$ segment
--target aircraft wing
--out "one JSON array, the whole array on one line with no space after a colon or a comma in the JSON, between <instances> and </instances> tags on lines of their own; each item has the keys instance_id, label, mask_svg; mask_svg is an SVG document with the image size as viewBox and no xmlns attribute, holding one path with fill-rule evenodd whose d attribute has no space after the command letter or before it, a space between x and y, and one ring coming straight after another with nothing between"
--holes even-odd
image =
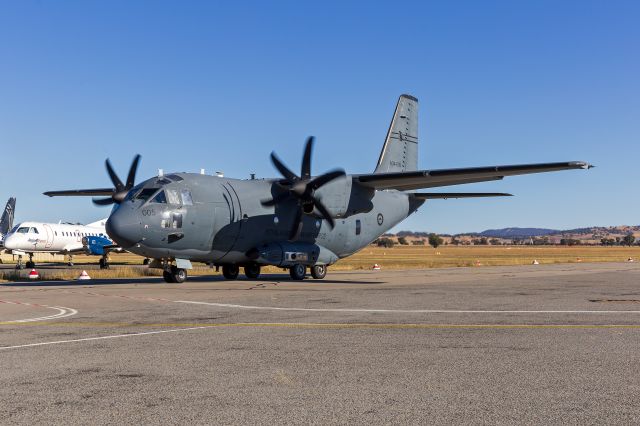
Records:
<instances>
[{"instance_id":1,"label":"aircraft wing","mask_svg":"<svg viewBox=\"0 0 640 426\"><path fill-rule=\"evenodd\" d=\"M364 186L379 189L414 190L412 189L439 187L496 180L500 180L507 176L577 169L588 169L594 166L584 162L576 161L574 162L566 162L514 165L448 169L425 170L402 172L380 173L353 175L353 180Z\"/></svg>"},{"instance_id":2,"label":"aircraft wing","mask_svg":"<svg viewBox=\"0 0 640 426\"><path fill-rule=\"evenodd\" d=\"M512 196L512 194L504 193L408 193L417 199L427 200L430 199L438 199L461 198L471 198L494 197L505 197Z\"/></svg>"}]
</instances>

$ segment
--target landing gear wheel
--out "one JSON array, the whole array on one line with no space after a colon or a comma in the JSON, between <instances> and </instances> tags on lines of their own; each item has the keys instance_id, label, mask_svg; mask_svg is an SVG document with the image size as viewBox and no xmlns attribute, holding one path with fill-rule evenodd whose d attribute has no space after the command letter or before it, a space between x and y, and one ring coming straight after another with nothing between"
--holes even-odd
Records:
<instances>
[{"instance_id":1,"label":"landing gear wheel","mask_svg":"<svg viewBox=\"0 0 640 426\"><path fill-rule=\"evenodd\" d=\"M174 266L172 266L170 274L173 281L173 282L178 283L182 283L186 281L187 277L187 273L186 269L178 268Z\"/></svg>"},{"instance_id":2,"label":"landing gear wheel","mask_svg":"<svg viewBox=\"0 0 640 426\"><path fill-rule=\"evenodd\" d=\"M150 261L150 259L149 258L145 258L143 261L143 265L149 265Z\"/></svg>"},{"instance_id":3,"label":"landing gear wheel","mask_svg":"<svg viewBox=\"0 0 640 426\"><path fill-rule=\"evenodd\" d=\"M229 264L225 264L227 265L223 265L222 269L223 277L229 280L236 280L239 274L239 268L237 265Z\"/></svg>"},{"instance_id":4,"label":"landing gear wheel","mask_svg":"<svg viewBox=\"0 0 640 426\"><path fill-rule=\"evenodd\" d=\"M327 271L327 266L325 265L315 265L311 267L311 274L314 279L321 279L325 278Z\"/></svg>"},{"instance_id":5,"label":"landing gear wheel","mask_svg":"<svg viewBox=\"0 0 640 426\"><path fill-rule=\"evenodd\" d=\"M26 267L26 268L30 269L35 267L35 262L31 261L27 261L25 265Z\"/></svg>"},{"instance_id":6,"label":"landing gear wheel","mask_svg":"<svg viewBox=\"0 0 640 426\"><path fill-rule=\"evenodd\" d=\"M260 265L254 263L245 266L244 269L245 276L250 279L256 279L259 277L261 268Z\"/></svg>"},{"instance_id":7,"label":"landing gear wheel","mask_svg":"<svg viewBox=\"0 0 640 426\"><path fill-rule=\"evenodd\" d=\"M302 264L296 264L290 267L290 275L293 280L304 280L306 273L306 266Z\"/></svg>"},{"instance_id":8,"label":"landing gear wheel","mask_svg":"<svg viewBox=\"0 0 640 426\"><path fill-rule=\"evenodd\" d=\"M171 272L165 270L164 272L163 270L163 277L166 283L175 283L175 281L173 279Z\"/></svg>"},{"instance_id":9,"label":"landing gear wheel","mask_svg":"<svg viewBox=\"0 0 640 426\"><path fill-rule=\"evenodd\" d=\"M101 269L109 269L110 267L109 263L106 259L102 258L99 261L100 270Z\"/></svg>"}]
</instances>

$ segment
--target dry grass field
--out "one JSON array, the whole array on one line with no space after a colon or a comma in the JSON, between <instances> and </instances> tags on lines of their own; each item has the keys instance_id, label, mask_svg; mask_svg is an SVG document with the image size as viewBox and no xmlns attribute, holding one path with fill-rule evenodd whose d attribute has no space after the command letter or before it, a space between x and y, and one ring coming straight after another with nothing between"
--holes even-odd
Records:
<instances>
[{"instance_id":1,"label":"dry grass field","mask_svg":"<svg viewBox=\"0 0 640 426\"><path fill-rule=\"evenodd\" d=\"M370 246L356 254L340 261L331 267L332 270L364 270L371 269L375 263L385 270L457 267L472 267L518 265L531 265L535 260L542 264L588 262L626 262L630 258L637 262L640 258L640 247L619 247L583 246L566 247L554 246L444 246L434 249L428 246L396 246L392 248L382 248ZM150 276L161 276L161 271L142 267L142 258L128 253L113 254L111 258L112 266L109 270L95 270L98 258L81 255L73 257L76 265L86 264L92 278L124 278ZM41 271L41 280L67 280L77 278L78 270L60 269L56 270ZM0 275L0 280L9 280L24 279L28 271L17 273L10 269L6 269ZM198 263L189 275L216 275L215 270ZM282 271L278 268L269 267L262 269L265 273ZM4 264L13 262L11 256L3 255ZM130 267L136 264L140 267Z\"/></svg>"}]
</instances>

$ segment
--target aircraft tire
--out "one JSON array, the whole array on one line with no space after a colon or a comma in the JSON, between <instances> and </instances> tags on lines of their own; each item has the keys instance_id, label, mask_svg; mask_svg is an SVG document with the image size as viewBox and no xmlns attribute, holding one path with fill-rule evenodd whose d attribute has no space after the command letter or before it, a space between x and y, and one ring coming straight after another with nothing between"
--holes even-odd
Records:
<instances>
[{"instance_id":1,"label":"aircraft tire","mask_svg":"<svg viewBox=\"0 0 640 426\"><path fill-rule=\"evenodd\" d=\"M175 283L183 283L186 281L187 277L187 273L186 269L172 267L170 273L171 277Z\"/></svg>"},{"instance_id":2,"label":"aircraft tire","mask_svg":"<svg viewBox=\"0 0 640 426\"><path fill-rule=\"evenodd\" d=\"M169 271L163 271L163 277L165 281L165 282L170 283L174 283L172 275Z\"/></svg>"},{"instance_id":3,"label":"aircraft tire","mask_svg":"<svg viewBox=\"0 0 640 426\"><path fill-rule=\"evenodd\" d=\"M295 280L299 281L304 280L306 273L306 266L302 264L295 264L289 268L290 275L293 280Z\"/></svg>"},{"instance_id":4,"label":"aircraft tire","mask_svg":"<svg viewBox=\"0 0 640 426\"><path fill-rule=\"evenodd\" d=\"M26 268L30 269L35 267L35 262L29 261L28 260L25 264Z\"/></svg>"},{"instance_id":5,"label":"aircraft tire","mask_svg":"<svg viewBox=\"0 0 640 426\"><path fill-rule=\"evenodd\" d=\"M310 268L311 276L315 279L324 279L326 275L327 271L327 266L325 265L315 265Z\"/></svg>"},{"instance_id":6,"label":"aircraft tire","mask_svg":"<svg viewBox=\"0 0 640 426\"><path fill-rule=\"evenodd\" d=\"M259 265L255 263L251 263L253 264L246 265L244 268L244 272L246 277L250 279L256 279L259 277L261 268L260 265Z\"/></svg>"},{"instance_id":7,"label":"aircraft tire","mask_svg":"<svg viewBox=\"0 0 640 426\"><path fill-rule=\"evenodd\" d=\"M222 271L224 278L230 280L236 280L239 274L239 268L237 265L231 264L227 264L222 266Z\"/></svg>"}]
</instances>

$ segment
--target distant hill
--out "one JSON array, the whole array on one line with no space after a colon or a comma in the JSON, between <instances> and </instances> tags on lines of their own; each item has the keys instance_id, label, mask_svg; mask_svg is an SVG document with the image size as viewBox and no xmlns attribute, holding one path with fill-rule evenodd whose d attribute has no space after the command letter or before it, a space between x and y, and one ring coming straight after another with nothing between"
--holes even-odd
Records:
<instances>
[{"instance_id":1,"label":"distant hill","mask_svg":"<svg viewBox=\"0 0 640 426\"><path fill-rule=\"evenodd\" d=\"M494 229L486 230L479 233L460 234L463 235L467 235L483 237L504 238L525 238L552 235L560 233L563 231L543 228L522 228L514 227L512 228Z\"/></svg>"},{"instance_id":2,"label":"distant hill","mask_svg":"<svg viewBox=\"0 0 640 426\"><path fill-rule=\"evenodd\" d=\"M640 235L640 225L631 226L623 225L619 226L611 226L605 227L599 226L562 230L543 228L528 228L513 227L498 229L491 229L480 232L462 233L453 235L456 238L460 237L481 238L522 239L540 237L573 237L581 239L596 239L609 236L623 236L629 233ZM428 237L429 232L400 231L395 236L402 237L424 238ZM444 237L450 237L451 235L447 234L438 234ZM394 236L393 233L386 236Z\"/></svg>"}]
</instances>

